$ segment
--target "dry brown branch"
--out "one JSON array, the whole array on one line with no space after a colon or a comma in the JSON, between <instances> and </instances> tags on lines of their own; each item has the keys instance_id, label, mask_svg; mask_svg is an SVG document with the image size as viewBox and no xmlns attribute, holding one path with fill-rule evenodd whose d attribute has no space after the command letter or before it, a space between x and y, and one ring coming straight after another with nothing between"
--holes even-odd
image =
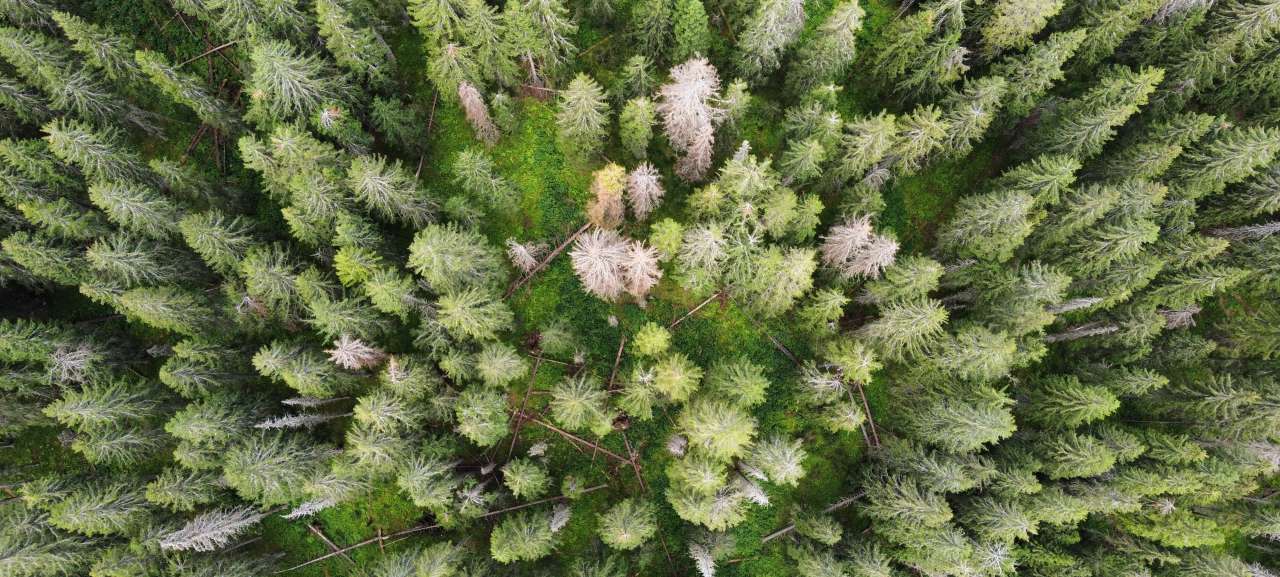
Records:
<instances>
[{"instance_id":1,"label":"dry brown branch","mask_svg":"<svg viewBox=\"0 0 1280 577\"><path fill-rule=\"evenodd\" d=\"M196 133L191 140L184 151L184 152L179 161L184 163L186 159L196 147L203 138L209 127L207 124L201 124Z\"/></svg>"},{"instance_id":2,"label":"dry brown branch","mask_svg":"<svg viewBox=\"0 0 1280 577\"><path fill-rule=\"evenodd\" d=\"M374 543L392 539L387 544L393 544L413 534L439 528L441 524L423 524L387 535L380 535L337 550L286 569L278 570L273 574L281 574L308 566ZM483 514L478 518L489 518L513 511L539 505L550 502L568 500L567 496L561 495L490 512ZM582 495L606 488L608 484L600 484L583 490Z\"/></svg>"},{"instance_id":3,"label":"dry brown branch","mask_svg":"<svg viewBox=\"0 0 1280 577\"><path fill-rule=\"evenodd\" d=\"M207 49L213 47L213 43L210 40L207 35L195 33L186 20L180 12L175 11L174 14L179 21L192 37L202 41ZM212 52L225 60L237 74L242 74L238 65L221 51ZM208 74L212 75L212 59L207 59L208 69ZM210 77L209 81L213 80Z\"/></svg>"},{"instance_id":4,"label":"dry brown branch","mask_svg":"<svg viewBox=\"0 0 1280 577\"><path fill-rule=\"evenodd\" d=\"M852 495L844 498L823 509L822 513L830 513L845 508L862 497L864 493L862 490ZM793 523L764 537L760 540L762 545L770 541L787 534L795 530L795 524Z\"/></svg>"},{"instance_id":5,"label":"dry brown branch","mask_svg":"<svg viewBox=\"0 0 1280 577\"><path fill-rule=\"evenodd\" d=\"M557 427L537 417L521 412L525 420L533 422L583 446L591 448L611 457L620 462L625 463L629 462L629 459L623 457L599 445Z\"/></svg>"},{"instance_id":6,"label":"dry brown branch","mask_svg":"<svg viewBox=\"0 0 1280 577\"><path fill-rule=\"evenodd\" d=\"M721 292L717 291L702 302L689 311L684 315L669 325L667 329L673 329L685 320L697 312L711 302L711 301L720 296Z\"/></svg>"},{"instance_id":7,"label":"dry brown branch","mask_svg":"<svg viewBox=\"0 0 1280 577\"><path fill-rule=\"evenodd\" d=\"M620 431L629 456L631 465L638 481L643 492L648 492L647 486L644 480L639 462L639 454L632 447L624 431Z\"/></svg>"},{"instance_id":8,"label":"dry brown branch","mask_svg":"<svg viewBox=\"0 0 1280 577\"><path fill-rule=\"evenodd\" d=\"M570 367L574 366L573 363L562 361L541 356L540 355L530 354L529 356L540 362L548 362L559 365L563 366Z\"/></svg>"},{"instance_id":9,"label":"dry brown branch","mask_svg":"<svg viewBox=\"0 0 1280 577\"><path fill-rule=\"evenodd\" d=\"M677 575L675 571L675 564L667 544L665 537L665 533L662 531L658 531L663 550L668 560L668 564L667 565L673 577Z\"/></svg>"},{"instance_id":10,"label":"dry brown branch","mask_svg":"<svg viewBox=\"0 0 1280 577\"><path fill-rule=\"evenodd\" d=\"M612 391L614 383L620 363L622 353L627 339L625 335L621 336L614 363L607 384L606 389Z\"/></svg>"},{"instance_id":11,"label":"dry brown branch","mask_svg":"<svg viewBox=\"0 0 1280 577\"><path fill-rule=\"evenodd\" d=\"M863 386L860 382L854 382L855 385L861 398L870 428L875 447L880 447L880 441L874 419L871 412L867 398L865 394Z\"/></svg>"},{"instance_id":12,"label":"dry brown branch","mask_svg":"<svg viewBox=\"0 0 1280 577\"><path fill-rule=\"evenodd\" d=\"M308 523L306 527L330 549L330 551L340 556L353 565L355 564L354 560L338 547L318 528L313 523Z\"/></svg>"},{"instance_id":13,"label":"dry brown branch","mask_svg":"<svg viewBox=\"0 0 1280 577\"><path fill-rule=\"evenodd\" d=\"M176 67L180 68L194 61L220 51L236 44L240 41L238 40L232 40L221 45L211 48L200 54L178 64Z\"/></svg>"},{"instance_id":14,"label":"dry brown branch","mask_svg":"<svg viewBox=\"0 0 1280 577\"><path fill-rule=\"evenodd\" d=\"M546 257L526 275L510 286L504 294L504 299L510 298L518 289L529 281L534 276L544 268L570 244L579 236L586 231L591 223L584 223L578 230L571 235Z\"/></svg>"},{"instance_id":15,"label":"dry brown branch","mask_svg":"<svg viewBox=\"0 0 1280 577\"><path fill-rule=\"evenodd\" d=\"M792 351L791 351L783 344L770 334L766 333L766 335L773 345L797 366L801 366L802 364Z\"/></svg>"},{"instance_id":16,"label":"dry brown branch","mask_svg":"<svg viewBox=\"0 0 1280 577\"><path fill-rule=\"evenodd\" d=\"M514 429L510 445L508 450L507 459L509 461L519 438L523 423L523 416L525 412L529 398L532 394L542 360L540 356L537 359L531 373L529 384L522 399L520 408L514 416L515 420Z\"/></svg>"}]
</instances>

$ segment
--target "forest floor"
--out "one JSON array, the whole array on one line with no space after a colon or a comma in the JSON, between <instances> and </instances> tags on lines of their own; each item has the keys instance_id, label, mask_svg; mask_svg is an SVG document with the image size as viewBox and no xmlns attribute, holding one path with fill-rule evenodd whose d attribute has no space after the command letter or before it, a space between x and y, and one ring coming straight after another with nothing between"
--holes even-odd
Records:
<instances>
[{"instance_id":1,"label":"forest floor","mask_svg":"<svg viewBox=\"0 0 1280 577\"><path fill-rule=\"evenodd\" d=\"M553 102L526 97L519 100L519 126L489 151L501 173L520 190L518 209L487 218L481 228L496 246L511 237L556 246L582 224L591 169L568 162L556 144ZM520 341L555 319L574 327L588 362L582 369L607 382L611 375L625 375L629 367L615 365L621 339L650 320L666 327L700 303L666 279L656 289L647 307L608 304L584 293L563 254L508 299L518 319L515 334ZM533 443L546 440L551 471L572 471L586 487L608 482L609 490L593 492L574 503L572 521L560 535L560 548L583 551L593 546L596 514L619 499L646 491L661 494L666 486L666 468L671 459L665 447L675 416L659 410L649 422L632 421L625 430L596 443L619 456L639 455L633 462L623 462L533 422L524 422L514 449L517 455ZM807 429L793 399L798 368L791 357L810 358L810 351L785 318L768 321L753 318L727 299L713 301L673 329L673 347L705 369L713 359L741 355L766 368L771 381L768 400L754 412L762 435ZM780 539L762 547L760 538L788 524L794 504L820 508L844 498L848 479L855 476L865 445L862 435L820 433L805 438L807 474L796 490L769 495L773 506L751 508L748 520L731 531L737 545L722 575L768 577L793 574ZM341 547L431 521L390 482L368 498L327 510L308 520L288 521L275 515L267 520L259 547L285 552L280 567L290 567L331 551L319 534ZM906 254L928 252L935 227L949 216L956 200L1000 168L996 144L987 142L962 161L937 163L915 176L899 180L886 188L883 223L896 232ZM425 64L419 36L407 26L388 40L395 51L402 85L430 118L430 142L421 168L427 187L442 198L458 191L450 178L453 155L477 143L459 110L436 97L422 74ZM74 472L83 461L58 443L56 428L35 428L18 438L12 448L0 449L0 468L13 467L33 475ZM287 573L299 577L349 575L356 567L409 542L427 543L439 536L425 531L396 544L378 543ZM535 416L544 409L548 390L571 369L562 358L538 363L535 378L512 389L509 406ZM660 533L651 566L664 567L674 558L673 576L692 573L682 545L688 527L661 498ZM740 127L740 134L760 156L781 153L782 129L777 124ZM689 190L669 173L669 162L660 159L669 193L651 221L678 216ZM866 0L865 42L871 44L897 8L888 0ZM842 93L840 105L845 115L882 109L873 95L853 89ZM72 294L55 297L54 315L74 321L103 313L82 309L83 300ZM577 41L594 55L607 53L609 38L590 28L579 31ZM872 415L883 417L887 392L882 383L871 383L866 391ZM509 437L476 459L504 462L512 443ZM612 62L602 55L591 73L606 86ZM808 21L818 23L831 1L818 0ZM647 224L630 224L625 233L638 238L648 237ZM624 157L614 142L603 156L620 160ZM827 207L824 224L835 218L835 207ZM851 509L836 514L852 522ZM169 143L175 150L188 143Z\"/></svg>"}]
</instances>

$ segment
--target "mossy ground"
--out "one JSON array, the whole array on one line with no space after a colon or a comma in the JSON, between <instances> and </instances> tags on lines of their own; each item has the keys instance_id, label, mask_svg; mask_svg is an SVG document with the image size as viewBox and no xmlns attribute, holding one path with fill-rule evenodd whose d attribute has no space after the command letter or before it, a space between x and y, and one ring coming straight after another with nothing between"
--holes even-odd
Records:
<instances>
[{"instance_id":1,"label":"mossy ground","mask_svg":"<svg viewBox=\"0 0 1280 577\"><path fill-rule=\"evenodd\" d=\"M780 541L761 547L759 538L788 523L793 504L820 508L844 496L865 448L861 435L812 432L793 397L798 368L772 343L771 337L805 359L811 352L789 318L767 320L753 317L728 301L712 303L674 329L673 347L705 368L717 359L742 355L765 367L772 382L767 402L755 410L761 434L807 432L807 474L797 489L770 492L771 508L753 507L747 520L732 531L737 546L720 574L765 577L793 574ZM482 222L482 231L496 245L511 237L556 245L581 224L592 166L567 158L556 142L553 103L526 97L519 99L519 124L489 151L501 173L520 191L515 210L497 211ZM516 343L557 319L573 327L587 359L585 369L607 381L621 340L649 320L665 326L700 302L665 278L646 307L607 304L584 293L563 254L509 300L517 318ZM328 510L307 521L287 521L275 516L265 522L260 548L284 552L283 567L326 554L328 548L307 527L308 521L341 547L431 521L426 511L416 507L389 483L365 499ZM968 193L1000 164L995 143L985 142L964 161L942 162L885 190L887 209L881 220L896 232L906 252L926 252L931 245L935 225L949 215L957 198ZM451 179L453 158L459 151L478 145L460 111L448 99L436 96L424 76L425 58L420 37L406 25L386 36L396 54L402 92L429 118L431 130L421 165L424 183L440 198L461 193ZM573 503L573 519L559 536L560 549L576 552L593 550L597 514L624 497L643 493L633 468L569 442L541 426L528 422L521 430L516 454L538 441L547 441L550 470L573 473L586 487L605 482L610 485ZM660 537L651 541L640 558L654 576L666 573L668 552L675 564L671 574L690 575L692 568L683 549L689 525L680 520L662 497L670 457L664 448L676 413L670 408L598 442L608 450L625 456L628 445L641 455L639 463L650 500L659 505ZM35 428L18 437L11 448L0 449L0 466L29 473L69 473L84 469L83 462L57 443L55 428ZM135 21L163 46L186 46L193 57L205 48L198 28L190 33L159 4L147 3L147 8L121 15L116 3L97 6L111 22ZM441 533L422 532L399 542L354 549L349 560L336 557L291 573L300 577L343 575L389 551L440 540ZM623 41L586 24L575 37L587 71L607 87L620 61L609 43ZM535 380L512 387L510 404L537 413L546 403L544 392L565 376L566 366L548 362L540 365ZM650 220L679 216L689 189L670 174L671 154L656 144L651 150L669 188L665 204ZM784 143L779 124L753 120L739 130L759 154L778 155ZM863 72L854 69L840 102L841 113L849 115L880 109L876 95L856 80ZM896 8L889 0L868 0L862 37L864 46L874 43ZM103 313L74 295L53 294L54 316L76 320ZM184 153L195 130L191 129L147 148L152 153L174 157ZM780 78L758 92L757 106L781 112ZM873 414L881 414L891 391L874 382L866 390ZM809 35L833 2L820 0L811 3ZM503 463L510 445L509 437L485 453ZM614 140L603 151L603 157L623 163L624 155ZM647 237L647 224L629 224L624 232L634 237ZM197 156L217 153L211 138L196 146ZM618 374L629 370L625 353ZM713 41L713 52L725 49L723 42ZM485 531L472 538L484 545ZM617 8L622 15L629 9L625 2Z\"/></svg>"}]
</instances>

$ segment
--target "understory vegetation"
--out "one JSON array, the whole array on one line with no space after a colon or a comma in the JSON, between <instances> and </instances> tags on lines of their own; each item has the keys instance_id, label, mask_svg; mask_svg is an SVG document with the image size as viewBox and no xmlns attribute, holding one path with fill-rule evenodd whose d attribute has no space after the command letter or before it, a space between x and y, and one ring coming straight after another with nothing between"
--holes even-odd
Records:
<instances>
[{"instance_id":1,"label":"understory vegetation","mask_svg":"<svg viewBox=\"0 0 1280 577\"><path fill-rule=\"evenodd\" d=\"M1278 0L0 0L0 577L328 577L652 576L830 577L1275 577L1280 561L1280 40Z\"/></svg>"}]
</instances>

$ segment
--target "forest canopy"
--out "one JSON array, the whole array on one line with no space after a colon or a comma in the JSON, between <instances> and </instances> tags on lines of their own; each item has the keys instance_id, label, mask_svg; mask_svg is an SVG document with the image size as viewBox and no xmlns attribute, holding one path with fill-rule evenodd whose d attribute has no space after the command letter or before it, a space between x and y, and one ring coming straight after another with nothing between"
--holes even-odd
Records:
<instances>
[{"instance_id":1,"label":"forest canopy","mask_svg":"<svg viewBox=\"0 0 1280 577\"><path fill-rule=\"evenodd\" d=\"M0 0L0 577L436 577L697 575L701 577L1276 577L1280 568L1280 0Z\"/></svg>"}]
</instances>

